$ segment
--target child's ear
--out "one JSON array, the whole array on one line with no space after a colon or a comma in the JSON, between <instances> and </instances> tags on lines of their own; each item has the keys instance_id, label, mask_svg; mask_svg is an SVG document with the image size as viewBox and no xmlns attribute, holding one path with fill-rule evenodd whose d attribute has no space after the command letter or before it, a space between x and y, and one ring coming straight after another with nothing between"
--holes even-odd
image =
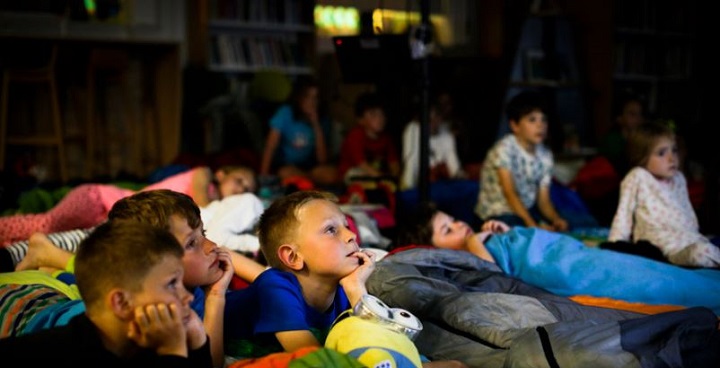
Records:
<instances>
[{"instance_id":1,"label":"child's ear","mask_svg":"<svg viewBox=\"0 0 720 368\"><path fill-rule=\"evenodd\" d=\"M134 318L134 306L131 299L131 295L128 291L123 289L115 288L107 296L109 305L113 312L117 316L121 319L125 320Z\"/></svg>"},{"instance_id":2,"label":"child's ear","mask_svg":"<svg viewBox=\"0 0 720 368\"><path fill-rule=\"evenodd\" d=\"M292 244L282 244L278 249L278 255L281 262L287 267L293 270L297 271L301 270L304 266L304 262L303 258L297 251L297 246Z\"/></svg>"}]
</instances>

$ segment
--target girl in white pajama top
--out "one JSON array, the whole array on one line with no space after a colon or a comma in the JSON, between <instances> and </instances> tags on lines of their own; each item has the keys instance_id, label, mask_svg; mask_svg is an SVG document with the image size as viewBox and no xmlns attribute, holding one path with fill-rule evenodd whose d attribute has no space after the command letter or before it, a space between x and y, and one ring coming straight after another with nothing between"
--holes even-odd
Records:
<instances>
[{"instance_id":1,"label":"girl in white pajama top","mask_svg":"<svg viewBox=\"0 0 720 368\"><path fill-rule=\"evenodd\" d=\"M641 126L629 139L628 152L629 158L634 167L624 178L621 184L620 201L611 226L609 240L635 242L645 240L658 247L671 263L684 266L716 268L720 267L720 249L699 232L699 226L697 218L690 201L685 177L679 167L680 162L674 133L671 128L661 123L649 123Z\"/></svg>"}]
</instances>

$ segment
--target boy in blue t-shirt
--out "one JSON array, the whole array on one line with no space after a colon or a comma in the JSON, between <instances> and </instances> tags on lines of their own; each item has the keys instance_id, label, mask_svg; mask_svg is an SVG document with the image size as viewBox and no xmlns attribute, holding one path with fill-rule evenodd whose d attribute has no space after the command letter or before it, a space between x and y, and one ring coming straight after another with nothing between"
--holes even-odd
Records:
<instances>
[{"instance_id":1,"label":"boy in blue t-shirt","mask_svg":"<svg viewBox=\"0 0 720 368\"><path fill-rule=\"evenodd\" d=\"M246 306L249 313L244 317L252 327L239 336L225 336L231 339L232 355L242 355L240 349L248 356L261 356L274 351L291 351L308 346L322 346L327 332L338 315L356 304L366 293L365 282L375 268L374 254L363 252L357 242L357 236L349 229L347 219L336 203L332 195L317 191L299 191L278 199L263 213L259 221L259 236L262 252L271 268L261 273L245 292L251 292L253 301Z\"/></svg>"}]
</instances>

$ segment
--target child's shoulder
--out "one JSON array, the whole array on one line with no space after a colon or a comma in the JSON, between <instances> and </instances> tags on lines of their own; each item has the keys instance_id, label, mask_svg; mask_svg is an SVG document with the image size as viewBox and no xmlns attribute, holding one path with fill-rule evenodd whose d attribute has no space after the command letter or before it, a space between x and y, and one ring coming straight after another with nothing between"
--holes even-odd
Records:
<instances>
[{"instance_id":1,"label":"child's shoulder","mask_svg":"<svg viewBox=\"0 0 720 368\"><path fill-rule=\"evenodd\" d=\"M291 285L299 287L300 286L299 282L297 278L293 273L275 268L268 268L259 275L251 285L256 285L264 287L277 286L284 286Z\"/></svg>"}]
</instances>

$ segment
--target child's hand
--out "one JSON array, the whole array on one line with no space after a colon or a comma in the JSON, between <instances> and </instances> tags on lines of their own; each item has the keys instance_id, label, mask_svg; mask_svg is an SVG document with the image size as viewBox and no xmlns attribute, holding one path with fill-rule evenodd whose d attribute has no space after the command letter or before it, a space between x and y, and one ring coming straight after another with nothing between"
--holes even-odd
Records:
<instances>
[{"instance_id":1,"label":"child's hand","mask_svg":"<svg viewBox=\"0 0 720 368\"><path fill-rule=\"evenodd\" d=\"M481 228L481 232L504 233L510 230L510 227L505 223L501 221L497 220L488 220L482 224Z\"/></svg>"},{"instance_id":2,"label":"child's hand","mask_svg":"<svg viewBox=\"0 0 720 368\"><path fill-rule=\"evenodd\" d=\"M567 231L569 227L567 221L562 218L559 217L553 221L552 224L552 228L554 231L563 232Z\"/></svg>"},{"instance_id":3,"label":"child's hand","mask_svg":"<svg viewBox=\"0 0 720 368\"><path fill-rule=\"evenodd\" d=\"M215 251L218 255L220 266L220 268L224 271L220 279L206 288L206 294L208 295L224 296L228 288L234 274L234 270L229 249L225 247L218 247Z\"/></svg>"},{"instance_id":4,"label":"child's hand","mask_svg":"<svg viewBox=\"0 0 720 368\"><path fill-rule=\"evenodd\" d=\"M128 337L140 346L145 348L154 349L158 355L176 355L188 357L186 333L181 312L176 304L169 304L160 303L136 307L134 315L134 320L129 325Z\"/></svg>"},{"instance_id":5,"label":"child's hand","mask_svg":"<svg viewBox=\"0 0 720 368\"><path fill-rule=\"evenodd\" d=\"M191 315L190 313L189 320L185 326L187 333L187 343L190 349L194 350L199 348L204 345L207 339L207 334L202 321L194 310L191 310Z\"/></svg>"},{"instance_id":6,"label":"child's hand","mask_svg":"<svg viewBox=\"0 0 720 368\"><path fill-rule=\"evenodd\" d=\"M342 279L344 280L356 280L364 285L366 281L375 268L375 253L369 251L359 250L352 255L358 259L359 267L355 269L352 273Z\"/></svg>"},{"instance_id":7,"label":"child's hand","mask_svg":"<svg viewBox=\"0 0 720 368\"><path fill-rule=\"evenodd\" d=\"M351 273L340 280L341 285L345 291L347 296L353 306L359 301L361 297L367 293L365 283L375 268L375 253L361 250L354 253L354 257L358 258L359 266Z\"/></svg>"}]
</instances>

